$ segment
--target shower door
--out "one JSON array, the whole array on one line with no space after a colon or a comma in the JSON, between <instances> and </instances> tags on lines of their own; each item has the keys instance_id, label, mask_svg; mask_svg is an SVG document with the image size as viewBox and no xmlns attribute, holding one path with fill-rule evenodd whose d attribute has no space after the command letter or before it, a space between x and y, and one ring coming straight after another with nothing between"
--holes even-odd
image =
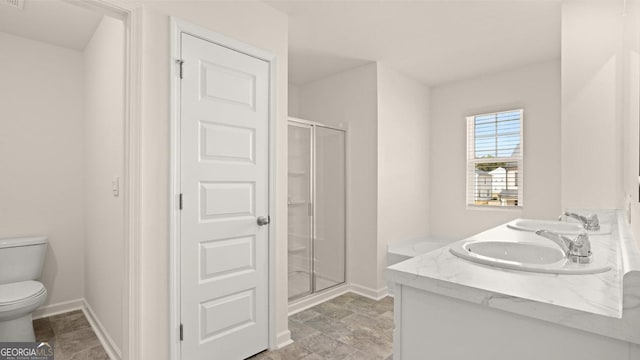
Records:
<instances>
[{"instance_id":1,"label":"shower door","mask_svg":"<svg viewBox=\"0 0 640 360\"><path fill-rule=\"evenodd\" d=\"M311 215L312 205L312 127L304 124L291 123L288 127L288 230L288 299L295 299L310 294L313 288L312 280L312 219Z\"/></svg>"},{"instance_id":2,"label":"shower door","mask_svg":"<svg viewBox=\"0 0 640 360\"><path fill-rule=\"evenodd\" d=\"M345 256L346 234L345 169L345 131L315 125L314 148L315 165L314 176L314 202L315 206L313 231L314 277L314 292L323 290L345 282Z\"/></svg>"},{"instance_id":3,"label":"shower door","mask_svg":"<svg viewBox=\"0 0 640 360\"><path fill-rule=\"evenodd\" d=\"M294 300L345 282L346 223L345 132L313 123L290 121L288 129L289 139L288 164L288 290L289 300Z\"/></svg>"}]
</instances>

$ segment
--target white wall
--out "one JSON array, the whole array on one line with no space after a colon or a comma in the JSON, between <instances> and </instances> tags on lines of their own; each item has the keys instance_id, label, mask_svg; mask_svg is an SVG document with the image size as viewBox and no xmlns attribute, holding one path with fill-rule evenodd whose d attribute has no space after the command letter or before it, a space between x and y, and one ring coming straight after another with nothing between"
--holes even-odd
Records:
<instances>
[{"instance_id":1,"label":"white wall","mask_svg":"<svg viewBox=\"0 0 640 360\"><path fill-rule=\"evenodd\" d=\"M640 160L639 153L640 145L639 141L640 135L639 123L640 115L640 1L634 0L627 2L627 15L624 19L625 23L623 50L624 61L623 120L623 180L625 201L624 207L630 214L632 231L637 242L640 247L640 208L639 189L640 185L638 181L640 171L639 166Z\"/></svg>"},{"instance_id":2,"label":"white wall","mask_svg":"<svg viewBox=\"0 0 640 360\"><path fill-rule=\"evenodd\" d=\"M347 243L347 266L348 280L365 291L378 292L378 275L377 262L378 256L376 219L377 215L377 69L376 64L372 63L300 86L299 113L301 118L327 124L348 126L347 149L348 162L347 175L347 202L348 206Z\"/></svg>"},{"instance_id":3,"label":"white wall","mask_svg":"<svg viewBox=\"0 0 640 360\"><path fill-rule=\"evenodd\" d=\"M121 183L123 178L124 96L124 26L122 21L104 17L84 51L84 118L85 164L84 168L85 218L84 228L85 234L84 254L85 258L85 299L90 306L118 349L122 348L123 314L122 310L124 253L124 217L123 188L119 197L113 197L111 181L118 177Z\"/></svg>"},{"instance_id":4,"label":"white wall","mask_svg":"<svg viewBox=\"0 0 640 360\"><path fill-rule=\"evenodd\" d=\"M288 88L288 115L291 117L299 117L300 109L299 111L300 86L289 83Z\"/></svg>"},{"instance_id":5,"label":"white wall","mask_svg":"<svg viewBox=\"0 0 640 360\"><path fill-rule=\"evenodd\" d=\"M429 99L430 95L429 90L425 85L394 70L378 62L377 68L378 148L377 232L378 246L378 289L384 286L383 270L386 264L386 246L397 241L426 235L429 231L429 184L430 180L429 159Z\"/></svg>"},{"instance_id":6,"label":"white wall","mask_svg":"<svg viewBox=\"0 0 640 360\"><path fill-rule=\"evenodd\" d=\"M276 155L278 159L276 172L277 214L272 214L273 224L277 227L276 256L273 260L277 264L275 289L279 297L276 304L276 326L281 337L287 337L287 204L287 69L288 23L287 16L262 3L254 2L200 2L165 1L161 2L146 2L143 8L142 72L142 169L141 273L142 314L141 359L168 359L169 309L169 235L168 231L169 161L169 61L170 57L169 40L169 15L177 17L270 52L277 56L277 84L276 95L278 121Z\"/></svg>"},{"instance_id":7,"label":"white wall","mask_svg":"<svg viewBox=\"0 0 640 360\"><path fill-rule=\"evenodd\" d=\"M560 211L560 61L552 61L459 82L443 85L431 89L430 169L431 169L429 222L432 236L452 239L462 238L518 217L554 218ZM466 209L466 116L517 108L524 108L523 128L524 132L524 206L522 210L488 209Z\"/></svg>"},{"instance_id":8,"label":"white wall","mask_svg":"<svg viewBox=\"0 0 640 360\"><path fill-rule=\"evenodd\" d=\"M603 208L622 208L622 125L621 120L622 80L622 61L621 50L623 19L623 1L569 1L562 4L562 137L561 141L562 175L562 207Z\"/></svg>"},{"instance_id":9,"label":"white wall","mask_svg":"<svg viewBox=\"0 0 640 360\"><path fill-rule=\"evenodd\" d=\"M2 120L0 124L0 219L0 237L40 234L49 236L49 245L42 280L48 291L45 305L83 298L83 254L83 123L82 118L83 70L83 58L80 52L0 33L0 97L2 101Z\"/></svg>"},{"instance_id":10,"label":"white wall","mask_svg":"<svg viewBox=\"0 0 640 360\"><path fill-rule=\"evenodd\" d=\"M334 125L344 125L348 127L347 155L348 159L348 234L347 238L348 254L348 280L355 289L375 298L387 293L383 273L386 262L386 244L428 233L429 133L429 91L426 86L397 72L381 63L373 63L302 85L298 87L298 109L301 118Z\"/></svg>"}]
</instances>

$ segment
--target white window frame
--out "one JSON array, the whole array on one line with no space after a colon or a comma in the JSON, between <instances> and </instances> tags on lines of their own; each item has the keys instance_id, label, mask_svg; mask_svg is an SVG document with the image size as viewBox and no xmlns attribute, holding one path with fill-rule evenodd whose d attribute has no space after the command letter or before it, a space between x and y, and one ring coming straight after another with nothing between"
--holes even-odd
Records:
<instances>
[{"instance_id":1,"label":"white window frame","mask_svg":"<svg viewBox=\"0 0 640 360\"><path fill-rule=\"evenodd\" d=\"M523 190L525 181L524 180L524 110L520 108L516 109L478 114L471 115L466 117L467 146L466 195L465 200L467 209L494 210L522 210L524 203ZM499 157L488 159L475 159L475 118L482 116L496 115L511 112L519 112L520 116L520 156L512 157ZM483 205L475 204L475 164L488 163L501 162L518 162L518 168L517 178L518 184L518 205L497 206L495 205Z\"/></svg>"}]
</instances>

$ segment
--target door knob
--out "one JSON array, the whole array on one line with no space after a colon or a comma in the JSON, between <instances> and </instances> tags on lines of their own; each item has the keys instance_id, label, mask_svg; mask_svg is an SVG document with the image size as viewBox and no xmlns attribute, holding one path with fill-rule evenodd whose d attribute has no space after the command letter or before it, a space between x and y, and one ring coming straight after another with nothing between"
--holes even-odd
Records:
<instances>
[{"instance_id":1,"label":"door knob","mask_svg":"<svg viewBox=\"0 0 640 360\"><path fill-rule=\"evenodd\" d=\"M259 216L257 219L257 224L260 226L264 226L269 224L270 222L270 216L265 217L263 216Z\"/></svg>"}]
</instances>

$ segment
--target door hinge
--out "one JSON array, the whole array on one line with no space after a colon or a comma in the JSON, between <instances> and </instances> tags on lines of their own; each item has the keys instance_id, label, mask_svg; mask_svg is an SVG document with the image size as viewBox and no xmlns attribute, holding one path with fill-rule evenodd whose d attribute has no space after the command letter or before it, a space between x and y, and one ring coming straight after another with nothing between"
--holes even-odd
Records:
<instances>
[{"instance_id":1,"label":"door hinge","mask_svg":"<svg viewBox=\"0 0 640 360\"><path fill-rule=\"evenodd\" d=\"M179 333L180 341L183 341L183 325L181 322L179 329Z\"/></svg>"},{"instance_id":2,"label":"door hinge","mask_svg":"<svg viewBox=\"0 0 640 360\"><path fill-rule=\"evenodd\" d=\"M182 210L183 208L183 195L181 192L179 195L179 210Z\"/></svg>"},{"instance_id":3,"label":"door hinge","mask_svg":"<svg viewBox=\"0 0 640 360\"><path fill-rule=\"evenodd\" d=\"M180 79L183 79L183 68L184 60L180 59L176 61L179 65L179 73Z\"/></svg>"},{"instance_id":4,"label":"door hinge","mask_svg":"<svg viewBox=\"0 0 640 360\"><path fill-rule=\"evenodd\" d=\"M308 216L313 216L313 205L312 203L308 203Z\"/></svg>"}]
</instances>

